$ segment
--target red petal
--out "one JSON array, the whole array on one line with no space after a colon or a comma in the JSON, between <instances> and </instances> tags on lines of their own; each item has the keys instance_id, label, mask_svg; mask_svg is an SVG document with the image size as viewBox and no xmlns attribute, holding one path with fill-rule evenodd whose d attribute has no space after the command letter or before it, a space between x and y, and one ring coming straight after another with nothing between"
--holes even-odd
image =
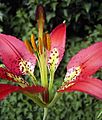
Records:
<instances>
[{"instance_id":1,"label":"red petal","mask_svg":"<svg viewBox=\"0 0 102 120\"><path fill-rule=\"evenodd\" d=\"M33 86L29 87L31 86L24 88L22 88L18 86L15 86L7 84L0 84L0 100L4 99L6 96L13 92L20 91L26 93L27 92L32 93L36 94L34 93L39 93L44 91L46 89L40 86Z\"/></svg>"},{"instance_id":2,"label":"red petal","mask_svg":"<svg viewBox=\"0 0 102 120\"><path fill-rule=\"evenodd\" d=\"M58 50L59 54L58 58L59 56L59 62L58 60L57 66L58 66L63 57L64 51L65 51L65 47L66 33L66 25L63 23L59 25L51 32L50 36L51 38L51 50L49 53L48 51L48 57L50 57L51 51L54 51L52 50L55 48Z\"/></svg>"},{"instance_id":3,"label":"red petal","mask_svg":"<svg viewBox=\"0 0 102 120\"><path fill-rule=\"evenodd\" d=\"M27 82L22 78L19 76L13 74L9 71L7 69L3 68L0 67L0 78L8 80L22 84L22 86L28 86L29 85L28 82Z\"/></svg>"},{"instance_id":4,"label":"red petal","mask_svg":"<svg viewBox=\"0 0 102 120\"><path fill-rule=\"evenodd\" d=\"M21 91L24 92L26 91L32 93L39 93L44 91L46 89L40 86L36 86L32 85L34 86L24 87L26 88L21 88Z\"/></svg>"},{"instance_id":5,"label":"red petal","mask_svg":"<svg viewBox=\"0 0 102 120\"><path fill-rule=\"evenodd\" d=\"M77 54L73 57L72 58L69 62L67 66L67 69L71 68L75 66L75 67L80 66L81 66L83 72L81 72L85 75L91 75L95 73L98 69L102 67L102 51L101 53L102 49L102 42L98 42L94 44L87 48L82 50Z\"/></svg>"},{"instance_id":6,"label":"red petal","mask_svg":"<svg viewBox=\"0 0 102 120\"><path fill-rule=\"evenodd\" d=\"M69 92L77 91L84 92L91 95L96 97L100 99L102 99L102 81L95 78L88 78L86 79L82 79L78 81L77 79L77 82L76 80L74 84L68 87L64 87L66 88L63 90L60 89L57 91L62 92L66 92L64 91Z\"/></svg>"},{"instance_id":7,"label":"red petal","mask_svg":"<svg viewBox=\"0 0 102 120\"><path fill-rule=\"evenodd\" d=\"M3 68L0 67L0 78L8 80L14 80L8 76L8 73L10 73L7 69Z\"/></svg>"},{"instance_id":8,"label":"red petal","mask_svg":"<svg viewBox=\"0 0 102 120\"><path fill-rule=\"evenodd\" d=\"M6 96L13 92L18 91L19 87L10 85L8 84L0 84L0 100L4 99Z\"/></svg>"},{"instance_id":9,"label":"red petal","mask_svg":"<svg viewBox=\"0 0 102 120\"><path fill-rule=\"evenodd\" d=\"M35 56L30 53L26 48L23 42L18 39L15 37L8 35L0 34L0 55L3 62L8 69L13 73L18 75L22 74L22 71L20 71L19 63L22 58L23 60L28 62L31 63L29 67L31 67L31 69L34 68L34 67L36 63L36 61Z\"/></svg>"}]
</instances>

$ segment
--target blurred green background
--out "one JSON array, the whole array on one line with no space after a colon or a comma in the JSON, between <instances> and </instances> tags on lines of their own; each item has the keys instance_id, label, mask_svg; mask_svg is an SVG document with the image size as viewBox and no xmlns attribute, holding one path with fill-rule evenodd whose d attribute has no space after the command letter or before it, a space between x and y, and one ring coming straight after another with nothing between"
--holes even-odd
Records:
<instances>
[{"instance_id":1,"label":"blurred green background","mask_svg":"<svg viewBox=\"0 0 102 120\"><path fill-rule=\"evenodd\" d=\"M76 54L79 50L88 46L98 41L102 41L102 0L48 0L50 1L44 0L0 0L0 32L13 35L23 40L26 39L30 39L31 32L32 33L37 34L37 31L35 17L35 11L36 7L40 2L45 7L46 15L46 20L45 31L50 31L59 24L63 22L65 19L67 26L66 52L63 59L61 63L56 72L55 79L56 79L54 84L57 88L62 81L66 72L66 65L72 56ZM65 93L59 100L49 111L49 113L47 117L47 120L102 120L102 115L98 116L102 110L102 101L98 100L95 98L83 93L75 92L73 93ZM38 106L35 104L30 100L21 94L17 93L14 93L8 97L4 100L0 102L0 120L42 120L43 113L43 109ZM102 79L102 71L96 73L95 77ZM39 77L39 73L37 68L35 71L37 76L38 77Z\"/></svg>"}]
</instances>

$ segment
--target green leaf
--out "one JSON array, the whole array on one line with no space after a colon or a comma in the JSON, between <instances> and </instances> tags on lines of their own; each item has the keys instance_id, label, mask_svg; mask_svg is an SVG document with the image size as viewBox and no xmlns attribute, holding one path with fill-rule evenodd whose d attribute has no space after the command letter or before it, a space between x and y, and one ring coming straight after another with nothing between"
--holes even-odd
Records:
<instances>
[{"instance_id":1,"label":"green leaf","mask_svg":"<svg viewBox=\"0 0 102 120\"><path fill-rule=\"evenodd\" d=\"M71 0L67 0L67 6L69 6L71 2Z\"/></svg>"},{"instance_id":2,"label":"green leaf","mask_svg":"<svg viewBox=\"0 0 102 120\"><path fill-rule=\"evenodd\" d=\"M82 13L78 13L75 17L75 21L77 22L81 14Z\"/></svg>"},{"instance_id":3,"label":"green leaf","mask_svg":"<svg viewBox=\"0 0 102 120\"><path fill-rule=\"evenodd\" d=\"M91 6L91 4L89 3L85 3L84 5L84 9L85 9L87 13L89 13Z\"/></svg>"}]
</instances>

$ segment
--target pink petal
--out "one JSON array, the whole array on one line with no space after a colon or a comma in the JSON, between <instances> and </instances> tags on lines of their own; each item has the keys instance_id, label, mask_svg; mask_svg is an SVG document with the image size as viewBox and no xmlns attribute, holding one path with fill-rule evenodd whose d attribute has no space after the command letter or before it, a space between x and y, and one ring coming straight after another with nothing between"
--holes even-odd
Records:
<instances>
[{"instance_id":1,"label":"pink petal","mask_svg":"<svg viewBox=\"0 0 102 120\"><path fill-rule=\"evenodd\" d=\"M0 34L0 55L3 62L8 69L13 73L17 75L18 75L22 74L23 70L23 67L21 70L19 63L20 65L20 61L22 60L25 61L31 70L33 70L36 63L36 61L35 56L30 53L26 48L23 42L18 39L15 37L8 35Z\"/></svg>"},{"instance_id":2,"label":"pink petal","mask_svg":"<svg viewBox=\"0 0 102 120\"><path fill-rule=\"evenodd\" d=\"M81 66L82 72L82 74L87 75L91 75L95 73L96 71L102 67L102 51L101 53L102 49L102 42L98 42L94 44L87 48L80 51L73 57L72 57L67 66L67 70L73 67Z\"/></svg>"},{"instance_id":3,"label":"pink petal","mask_svg":"<svg viewBox=\"0 0 102 120\"><path fill-rule=\"evenodd\" d=\"M67 85L64 89L60 89L57 91L62 92L70 92L77 91L84 92L91 95L96 97L100 99L102 99L102 81L98 79L94 78L90 78L84 79L85 78L82 79L78 81L78 80L73 82L74 84L69 86L68 88Z\"/></svg>"},{"instance_id":4,"label":"pink petal","mask_svg":"<svg viewBox=\"0 0 102 120\"><path fill-rule=\"evenodd\" d=\"M8 84L0 84L0 100L4 99L6 96L13 92L18 91L19 87L10 85Z\"/></svg>"},{"instance_id":5,"label":"pink petal","mask_svg":"<svg viewBox=\"0 0 102 120\"><path fill-rule=\"evenodd\" d=\"M57 57L59 58L57 63L57 67L58 66L63 57L63 56L65 49L66 34L66 25L63 23L59 25L51 32L50 36L51 38L51 49L48 53L49 60L52 56L51 57L51 53L55 52L53 53L56 54L56 51L52 51L55 49L57 50L59 55Z\"/></svg>"}]
</instances>

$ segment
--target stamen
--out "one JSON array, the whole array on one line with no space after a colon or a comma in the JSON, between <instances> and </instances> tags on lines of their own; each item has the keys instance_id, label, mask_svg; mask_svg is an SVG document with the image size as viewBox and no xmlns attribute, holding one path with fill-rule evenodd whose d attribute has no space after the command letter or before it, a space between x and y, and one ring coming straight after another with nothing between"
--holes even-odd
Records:
<instances>
[{"instance_id":1,"label":"stamen","mask_svg":"<svg viewBox=\"0 0 102 120\"><path fill-rule=\"evenodd\" d=\"M43 52L43 48L41 38L39 36L38 40L39 44L39 53L42 54Z\"/></svg>"},{"instance_id":2,"label":"stamen","mask_svg":"<svg viewBox=\"0 0 102 120\"><path fill-rule=\"evenodd\" d=\"M47 32L46 34L46 43L47 43L46 47L49 52L51 49L51 39L49 34Z\"/></svg>"},{"instance_id":3,"label":"stamen","mask_svg":"<svg viewBox=\"0 0 102 120\"><path fill-rule=\"evenodd\" d=\"M43 43L45 48L47 48L46 45L47 47L46 38L46 32L43 36Z\"/></svg>"},{"instance_id":4,"label":"stamen","mask_svg":"<svg viewBox=\"0 0 102 120\"><path fill-rule=\"evenodd\" d=\"M43 43L46 49L49 51L51 50L51 39L49 34L47 33L46 32L43 36Z\"/></svg>"},{"instance_id":5,"label":"stamen","mask_svg":"<svg viewBox=\"0 0 102 120\"><path fill-rule=\"evenodd\" d=\"M27 41L29 40L25 40L24 42L26 47L30 52L31 53L33 54L33 50L29 42Z\"/></svg>"},{"instance_id":6,"label":"stamen","mask_svg":"<svg viewBox=\"0 0 102 120\"><path fill-rule=\"evenodd\" d=\"M33 33L31 36L31 43L33 48L36 53L37 50L37 46L35 41L35 37Z\"/></svg>"}]
</instances>

